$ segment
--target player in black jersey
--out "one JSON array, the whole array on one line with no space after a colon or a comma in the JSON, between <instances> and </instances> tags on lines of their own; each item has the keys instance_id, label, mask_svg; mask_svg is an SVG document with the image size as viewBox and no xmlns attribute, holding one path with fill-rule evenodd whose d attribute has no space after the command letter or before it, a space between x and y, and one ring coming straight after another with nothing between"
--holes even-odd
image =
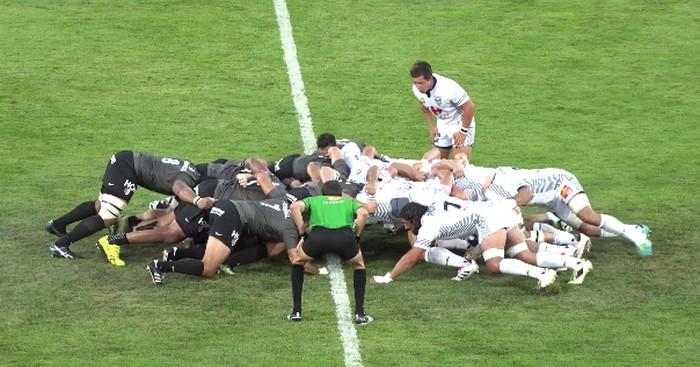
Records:
<instances>
[{"instance_id":1,"label":"player in black jersey","mask_svg":"<svg viewBox=\"0 0 700 367\"><path fill-rule=\"evenodd\" d=\"M138 187L141 186L149 190L168 195L176 195L182 201L192 203L201 208L211 208L214 199L198 197L192 189L201 177L190 161L173 158L155 156L131 151L121 151L112 156L105 170L99 197L96 201L85 201L69 212L58 218L50 220L46 226L47 232L61 237L49 245L50 255L74 260L77 256L68 248L72 243L89 236L114 223L120 215ZM70 232L66 233L66 225L80 221ZM115 248L102 248L109 258L111 251L119 251Z\"/></svg>"},{"instance_id":2,"label":"player in black jersey","mask_svg":"<svg viewBox=\"0 0 700 367\"><path fill-rule=\"evenodd\" d=\"M296 227L291 219L288 202L284 199L271 199L262 201L243 201L221 200L216 202L209 215L209 235L203 260L191 259L185 259L178 261L165 261L153 260L146 267L154 284L162 284L166 272L175 272L197 276L212 277L216 274L219 267L229 256L241 237L243 233L255 235L268 242L283 242L286 246L290 260L294 259L299 238Z\"/></svg>"},{"instance_id":3,"label":"player in black jersey","mask_svg":"<svg viewBox=\"0 0 700 367\"><path fill-rule=\"evenodd\" d=\"M192 238L198 243L205 243L208 236L208 223L209 211L185 202L180 202L171 210L164 211L159 217L156 224L147 229L130 232L123 232L101 237L97 243L103 248L110 248L130 244L176 244L187 238ZM264 200L270 198L285 198L286 193L283 189L281 184L276 184L277 178L271 178L269 173L260 172L249 181L247 176L242 179L248 187L244 187L236 180L224 180L212 178L206 179L194 188L195 192L200 196L213 197L217 200ZM120 266L125 262L119 257L120 251L112 251L113 257L106 252L107 260L114 265ZM230 187L239 188L234 190Z\"/></svg>"}]
</instances>

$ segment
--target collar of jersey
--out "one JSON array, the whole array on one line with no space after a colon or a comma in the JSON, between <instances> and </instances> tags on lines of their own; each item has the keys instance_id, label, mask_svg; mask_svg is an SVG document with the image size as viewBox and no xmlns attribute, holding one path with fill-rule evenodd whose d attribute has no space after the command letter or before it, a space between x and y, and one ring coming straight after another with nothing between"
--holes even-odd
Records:
<instances>
[{"instance_id":1,"label":"collar of jersey","mask_svg":"<svg viewBox=\"0 0 700 367\"><path fill-rule=\"evenodd\" d=\"M437 83L437 79L433 74L433 80L434 84L432 88L425 93L429 98L431 93L435 88Z\"/></svg>"}]
</instances>

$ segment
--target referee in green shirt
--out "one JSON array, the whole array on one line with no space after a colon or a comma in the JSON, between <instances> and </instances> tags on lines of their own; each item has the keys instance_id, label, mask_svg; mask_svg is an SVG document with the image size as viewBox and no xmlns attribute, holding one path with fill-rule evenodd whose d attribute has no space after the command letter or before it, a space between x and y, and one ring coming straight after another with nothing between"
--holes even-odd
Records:
<instances>
[{"instance_id":1,"label":"referee in green shirt","mask_svg":"<svg viewBox=\"0 0 700 367\"><path fill-rule=\"evenodd\" d=\"M366 284L366 270L359 244L359 238L368 217L368 212L356 200L342 196L342 187L338 181L327 181L322 186L322 196L309 197L295 202L291 207L291 214L298 231L303 239L297 248L297 253L293 262L291 276L293 299L293 311L287 318L292 321L302 321L301 305L304 275L304 264L325 254L332 253L337 254L343 261L350 261L353 269L353 282L355 294L355 323L360 324L366 324L374 320L364 312L364 299ZM310 232L306 235L303 212L308 212Z\"/></svg>"}]
</instances>

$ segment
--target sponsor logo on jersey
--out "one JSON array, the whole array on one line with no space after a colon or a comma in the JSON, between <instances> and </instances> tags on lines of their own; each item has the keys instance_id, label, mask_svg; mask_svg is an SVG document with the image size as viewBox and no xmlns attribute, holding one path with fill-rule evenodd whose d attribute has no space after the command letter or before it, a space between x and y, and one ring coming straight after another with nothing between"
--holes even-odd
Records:
<instances>
[{"instance_id":1,"label":"sponsor logo on jersey","mask_svg":"<svg viewBox=\"0 0 700 367\"><path fill-rule=\"evenodd\" d=\"M433 106L431 106L430 109L433 114L437 116L440 116L443 112L443 110L437 107Z\"/></svg>"},{"instance_id":2,"label":"sponsor logo on jersey","mask_svg":"<svg viewBox=\"0 0 700 367\"><path fill-rule=\"evenodd\" d=\"M288 204L285 200L282 205L282 210L284 214L284 218L287 219L291 217L291 216Z\"/></svg>"},{"instance_id":3,"label":"sponsor logo on jersey","mask_svg":"<svg viewBox=\"0 0 700 367\"><path fill-rule=\"evenodd\" d=\"M126 180L124 183L124 194L128 196L136 190L136 185L129 180Z\"/></svg>"},{"instance_id":4,"label":"sponsor logo on jersey","mask_svg":"<svg viewBox=\"0 0 700 367\"><path fill-rule=\"evenodd\" d=\"M560 195L562 198L562 199L566 200L573 191L568 185L565 185L561 188Z\"/></svg>"},{"instance_id":5,"label":"sponsor logo on jersey","mask_svg":"<svg viewBox=\"0 0 700 367\"><path fill-rule=\"evenodd\" d=\"M435 96L434 99L435 103L439 105L443 104L442 103L442 98L439 96Z\"/></svg>"},{"instance_id":6,"label":"sponsor logo on jersey","mask_svg":"<svg viewBox=\"0 0 700 367\"><path fill-rule=\"evenodd\" d=\"M210 210L210 214L212 214L216 215L220 217L224 215L225 213L225 211L217 207L215 207Z\"/></svg>"}]
</instances>

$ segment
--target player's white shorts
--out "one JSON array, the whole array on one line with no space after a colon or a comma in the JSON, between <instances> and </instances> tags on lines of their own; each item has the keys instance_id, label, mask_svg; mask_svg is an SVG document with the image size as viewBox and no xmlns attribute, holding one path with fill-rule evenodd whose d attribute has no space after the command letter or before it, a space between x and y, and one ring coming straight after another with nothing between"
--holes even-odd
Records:
<instances>
[{"instance_id":1,"label":"player's white shorts","mask_svg":"<svg viewBox=\"0 0 700 367\"><path fill-rule=\"evenodd\" d=\"M453 148L454 142L452 136L461 129L461 124L457 124L459 125L438 126L437 132L434 139L433 143L435 147L442 148ZM475 124L473 120L471 126L467 129L467 133L465 139L465 146L471 146L474 144L475 136Z\"/></svg>"}]
</instances>

